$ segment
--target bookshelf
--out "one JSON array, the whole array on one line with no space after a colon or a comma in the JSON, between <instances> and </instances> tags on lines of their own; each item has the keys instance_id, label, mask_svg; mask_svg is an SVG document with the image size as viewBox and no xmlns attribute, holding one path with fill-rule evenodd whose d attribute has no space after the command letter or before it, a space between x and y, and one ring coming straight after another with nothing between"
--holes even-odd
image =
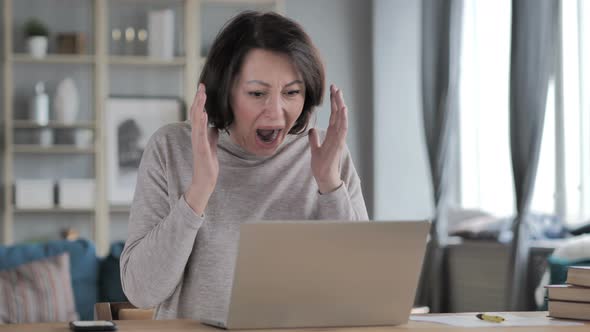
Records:
<instances>
[{"instance_id":1,"label":"bookshelf","mask_svg":"<svg viewBox=\"0 0 590 332\"><path fill-rule=\"evenodd\" d=\"M145 56L109 56L109 64L114 65L125 65L148 66L184 66L186 63L186 59L183 57L176 57L171 60L163 60L153 59L149 57Z\"/></svg>"},{"instance_id":2,"label":"bookshelf","mask_svg":"<svg viewBox=\"0 0 590 332\"><path fill-rule=\"evenodd\" d=\"M61 146L57 145L49 147L39 146L40 145L19 144L15 144L12 149L14 153L24 153L47 154L78 154L76 153L91 154L95 152L94 148L80 148L73 146Z\"/></svg>"},{"instance_id":3,"label":"bookshelf","mask_svg":"<svg viewBox=\"0 0 590 332\"><path fill-rule=\"evenodd\" d=\"M43 58L35 58L27 54L17 54L12 55L12 61L16 63L33 63L56 64L90 64L94 63L94 57L91 55L71 55L53 54L49 54Z\"/></svg>"},{"instance_id":4,"label":"bookshelf","mask_svg":"<svg viewBox=\"0 0 590 332\"><path fill-rule=\"evenodd\" d=\"M15 214L51 214L72 213L93 213L94 211L93 209L75 208L61 208L58 207L50 209L33 209L15 208L14 211Z\"/></svg>"},{"instance_id":5,"label":"bookshelf","mask_svg":"<svg viewBox=\"0 0 590 332\"><path fill-rule=\"evenodd\" d=\"M96 125L92 122L79 122L71 124L67 124L54 121L50 121L47 125L41 125L33 121L25 120L13 120L13 125L12 123L14 129L40 129L44 128L65 129L74 129L78 128L83 129L93 129Z\"/></svg>"},{"instance_id":6,"label":"bookshelf","mask_svg":"<svg viewBox=\"0 0 590 332\"><path fill-rule=\"evenodd\" d=\"M98 255L106 255L111 241L110 226L113 216L126 218L129 212L129 206L110 206L107 198L106 143L104 123L106 98L111 94L117 94L116 87L111 86L112 79L122 70L148 71L173 71L181 83L175 94L183 99L187 107L191 105L199 72L205 60L203 32L211 23L203 24L205 19L220 16L207 14L208 7L215 7L214 11L227 10L228 17L244 9L258 9L273 10L284 13L284 0L87 0L71 2L77 6L86 6L89 18L79 30L88 34L87 54L58 54L50 53L44 58L34 58L24 52L18 32L13 30L20 28L15 18L26 16L37 16L42 20L49 18L48 27L52 29L52 20L61 11L71 10L59 2L40 0L2 0L3 46L2 62L3 70L4 148L3 152L4 204L2 227L2 244L9 245L15 242L15 229L20 215L39 216L40 223L44 216L69 216L73 214L88 215L92 223L91 239L96 243ZM20 167L14 163L23 156L34 159L37 167L42 168L47 158L65 159L70 158L89 158L88 167L83 171L96 182L96 205L91 209L65 209L57 207L50 209L17 209L14 204L13 184L19 176ZM15 83L32 66L41 70L62 70L80 71L88 75L87 90L88 100L82 101L90 106L90 118L67 124L53 121L43 125L15 116L16 99L23 90ZM180 47L175 46L175 57L170 60L154 59L142 54L123 54L113 51L111 36L112 21L118 13L136 13L136 17L149 8L171 6L175 8L179 25L176 33ZM15 143L15 133L30 130L72 130L81 129L94 131L93 146L83 148L72 145L59 145L46 146ZM49 6L51 13L35 10L38 4ZM24 2L34 9L31 13L22 13ZM214 25L215 32L224 22L218 20Z\"/></svg>"}]
</instances>

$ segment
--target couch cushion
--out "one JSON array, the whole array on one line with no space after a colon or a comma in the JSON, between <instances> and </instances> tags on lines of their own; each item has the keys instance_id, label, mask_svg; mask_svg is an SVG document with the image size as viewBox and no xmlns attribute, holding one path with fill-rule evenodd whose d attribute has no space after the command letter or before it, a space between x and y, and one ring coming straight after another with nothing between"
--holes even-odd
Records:
<instances>
[{"instance_id":1,"label":"couch cushion","mask_svg":"<svg viewBox=\"0 0 590 332\"><path fill-rule=\"evenodd\" d=\"M0 322L6 323L64 322L77 319L70 276L69 259L68 252L63 254L21 265L11 269L0 271Z\"/></svg>"},{"instance_id":2,"label":"couch cushion","mask_svg":"<svg viewBox=\"0 0 590 332\"><path fill-rule=\"evenodd\" d=\"M102 260L100 264L99 285L99 296L100 302L128 302L128 301L122 289L120 274L120 256L124 247L124 242L116 242L111 245L109 255Z\"/></svg>"},{"instance_id":3,"label":"couch cushion","mask_svg":"<svg viewBox=\"0 0 590 332\"><path fill-rule=\"evenodd\" d=\"M65 252L69 253L70 259L70 271L76 307L81 319L89 320L93 318L93 308L98 296L97 278L98 270L98 262L94 245L89 241L84 239L80 239L75 241L63 240L59 240L38 244L20 244L8 247L0 246L0 271L14 268L14 267L61 254Z\"/></svg>"}]
</instances>

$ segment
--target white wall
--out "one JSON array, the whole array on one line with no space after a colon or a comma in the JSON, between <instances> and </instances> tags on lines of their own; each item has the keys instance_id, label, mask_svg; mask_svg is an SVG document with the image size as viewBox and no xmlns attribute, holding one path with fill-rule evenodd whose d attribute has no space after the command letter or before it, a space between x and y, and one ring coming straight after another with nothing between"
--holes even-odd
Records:
<instances>
[{"instance_id":1,"label":"white wall","mask_svg":"<svg viewBox=\"0 0 590 332\"><path fill-rule=\"evenodd\" d=\"M420 94L420 60L421 0L375 0L369 1L347 0L286 0L286 14L303 25L319 49L326 63L327 83L334 83L341 87L350 110L348 144L354 161L363 183L363 190L370 215L373 219L417 219L430 218L433 213L432 192L422 129ZM330 106L326 102L319 108L318 121L320 127L326 127Z\"/></svg>"},{"instance_id":2,"label":"white wall","mask_svg":"<svg viewBox=\"0 0 590 332\"><path fill-rule=\"evenodd\" d=\"M327 88L332 82L342 89L345 101L349 109L349 130L347 141L354 162L362 182L364 196L370 216L372 216L373 196L373 142L372 127L373 123L372 84L372 1L346 0L286 0L286 15L300 23L310 36L318 48L326 64ZM329 97L325 96L323 105L318 110L318 127L326 128L330 112Z\"/></svg>"},{"instance_id":3,"label":"white wall","mask_svg":"<svg viewBox=\"0 0 590 332\"><path fill-rule=\"evenodd\" d=\"M373 56L375 69L373 78L374 114L374 128L373 132L374 146L374 218L379 220L390 219L419 219L430 218L433 214L432 191L422 126L421 107L420 63L421 17L421 1L411 0L373 0Z\"/></svg>"}]
</instances>

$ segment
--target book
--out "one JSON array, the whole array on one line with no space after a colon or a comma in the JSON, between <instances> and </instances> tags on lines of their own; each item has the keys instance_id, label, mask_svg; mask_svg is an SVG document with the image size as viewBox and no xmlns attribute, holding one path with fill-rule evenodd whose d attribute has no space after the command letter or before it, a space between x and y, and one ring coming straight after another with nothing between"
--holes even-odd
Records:
<instances>
[{"instance_id":1,"label":"book","mask_svg":"<svg viewBox=\"0 0 590 332\"><path fill-rule=\"evenodd\" d=\"M590 266L570 266L568 269L566 283L579 286L590 287Z\"/></svg>"},{"instance_id":2,"label":"book","mask_svg":"<svg viewBox=\"0 0 590 332\"><path fill-rule=\"evenodd\" d=\"M580 320L590 320L590 303L584 302L578 302L556 301L550 300L548 302L549 316L555 318L579 319Z\"/></svg>"},{"instance_id":3,"label":"book","mask_svg":"<svg viewBox=\"0 0 590 332\"><path fill-rule=\"evenodd\" d=\"M547 289L547 296L549 300L565 301L582 302L590 302L590 288L571 285L548 285L544 287Z\"/></svg>"}]
</instances>

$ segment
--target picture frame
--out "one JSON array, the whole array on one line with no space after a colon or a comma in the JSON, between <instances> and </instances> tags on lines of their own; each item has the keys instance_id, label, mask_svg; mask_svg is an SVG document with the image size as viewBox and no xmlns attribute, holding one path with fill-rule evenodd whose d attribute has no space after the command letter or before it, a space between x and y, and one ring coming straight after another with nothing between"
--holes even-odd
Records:
<instances>
[{"instance_id":1,"label":"picture frame","mask_svg":"<svg viewBox=\"0 0 590 332\"><path fill-rule=\"evenodd\" d=\"M152 135L161 127L170 123L183 121L185 117L185 108L182 99L175 97L110 96L109 96L106 102L104 121L105 152L107 167L107 196L110 206L127 206L131 204L135 189L140 160L147 144Z\"/></svg>"}]
</instances>

